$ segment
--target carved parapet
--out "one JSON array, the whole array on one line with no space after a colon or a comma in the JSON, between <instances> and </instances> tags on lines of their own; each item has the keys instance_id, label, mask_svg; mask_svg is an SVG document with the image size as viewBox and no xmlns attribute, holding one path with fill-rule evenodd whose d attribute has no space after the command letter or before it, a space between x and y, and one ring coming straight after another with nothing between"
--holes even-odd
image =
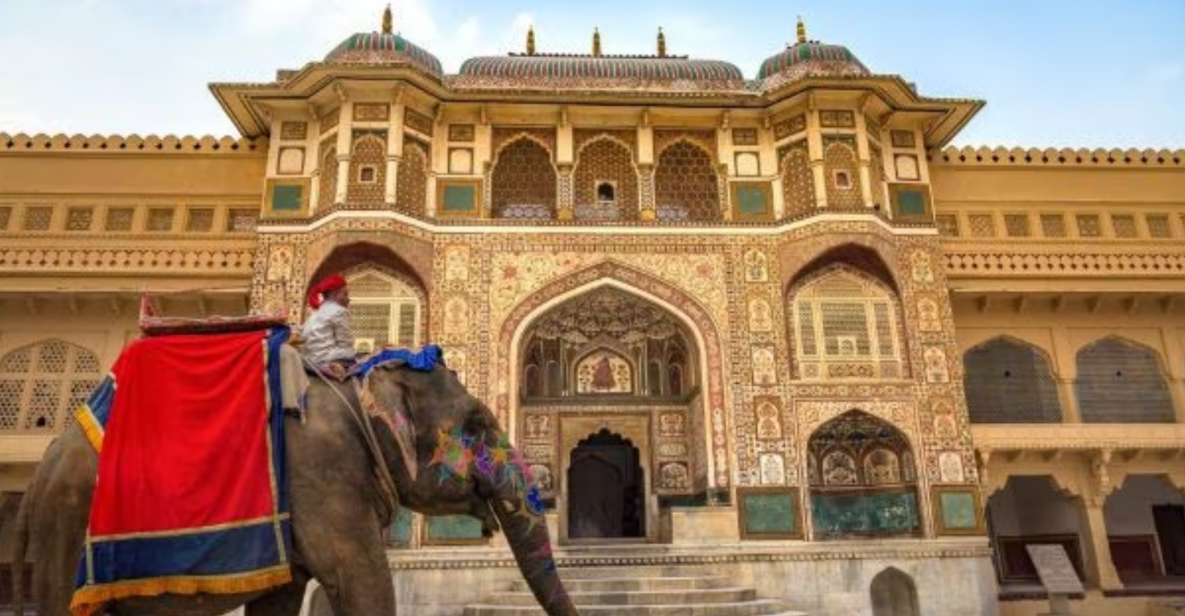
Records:
<instances>
[{"instance_id":1,"label":"carved parapet","mask_svg":"<svg viewBox=\"0 0 1185 616\"><path fill-rule=\"evenodd\" d=\"M1185 276L1185 252L1173 250L1138 252L1130 250L1116 253L1102 251L1086 252L1081 244L1072 249L1036 252L1009 245L1007 250L989 251L970 250L958 245L947 244L944 253L946 271L950 277L1018 276L1046 277L1050 276L1097 277L1111 275L1150 277Z\"/></svg>"},{"instance_id":2,"label":"carved parapet","mask_svg":"<svg viewBox=\"0 0 1185 616\"><path fill-rule=\"evenodd\" d=\"M165 272L171 273L214 274L221 276L251 275L254 253L251 243L240 246L216 247L205 246L183 247L172 246L168 247L121 246L78 248L24 247L0 249L0 272L40 273L71 272L94 274Z\"/></svg>"},{"instance_id":3,"label":"carved parapet","mask_svg":"<svg viewBox=\"0 0 1185 616\"><path fill-rule=\"evenodd\" d=\"M196 153L215 154L248 153L262 154L268 151L268 142L266 138L234 138L227 136L218 138L208 135L199 137L195 136L153 135L141 136L134 134L126 136L118 135L49 135L40 133L32 136L23 133L11 134L0 132L0 152L46 151L63 152L160 153Z\"/></svg>"},{"instance_id":4,"label":"carved parapet","mask_svg":"<svg viewBox=\"0 0 1185 616\"><path fill-rule=\"evenodd\" d=\"M1146 167L1185 167L1185 150L1119 149L1055 149L987 147L983 146L978 147L967 146L960 148L952 146L930 154L930 161L935 164L1062 167L1105 167L1109 168Z\"/></svg>"}]
</instances>

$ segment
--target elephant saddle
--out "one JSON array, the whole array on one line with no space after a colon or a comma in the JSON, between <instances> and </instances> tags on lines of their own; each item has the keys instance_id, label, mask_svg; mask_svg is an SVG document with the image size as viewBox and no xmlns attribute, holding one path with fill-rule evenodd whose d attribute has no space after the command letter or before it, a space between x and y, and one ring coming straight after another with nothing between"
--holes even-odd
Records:
<instances>
[{"instance_id":1,"label":"elephant saddle","mask_svg":"<svg viewBox=\"0 0 1185 616\"><path fill-rule=\"evenodd\" d=\"M98 478L92 501L84 553L78 567L71 611L78 616L100 613L107 602L134 596L207 593L228 594L262 590L290 582L291 527L287 501L280 351L290 332L285 326L261 330L197 335L160 335L135 340L124 349L108 377L75 415L98 454Z\"/></svg>"}]
</instances>

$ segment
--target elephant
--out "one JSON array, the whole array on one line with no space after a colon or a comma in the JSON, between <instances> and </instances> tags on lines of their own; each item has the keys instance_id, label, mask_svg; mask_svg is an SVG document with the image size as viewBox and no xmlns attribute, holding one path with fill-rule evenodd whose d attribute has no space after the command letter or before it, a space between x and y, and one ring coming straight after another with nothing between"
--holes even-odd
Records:
<instances>
[{"instance_id":1,"label":"elephant","mask_svg":"<svg viewBox=\"0 0 1185 616\"><path fill-rule=\"evenodd\" d=\"M120 599L107 605L108 612L118 615L216 616L244 605L248 616L297 616L308 580L316 579L324 588L335 614L367 616L396 613L393 584L381 536L389 521L361 429L347 404L359 404L353 386L315 378L307 390L305 418L285 416L288 489L293 532L292 582L267 591L229 595L166 595ZM402 456L389 411L369 418L395 486L400 505L430 515L466 513L480 517L487 533L501 527L530 590L549 616L572 616L578 614L559 577L542 508L526 467L488 407L467 391L452 371L439 363L429 371L418 371L398 363L381 365L372 371L366 383L379 408L407 414L414 427L415 473ZM40 616L68 616L76 568L81 557L98 463L97 454L76 422L50 444L18 509L14 588L21 589L24 558L29 547L36 554L31 585ZM24 614L18 598L15 615Z\"/></svg>"}]
</instances>

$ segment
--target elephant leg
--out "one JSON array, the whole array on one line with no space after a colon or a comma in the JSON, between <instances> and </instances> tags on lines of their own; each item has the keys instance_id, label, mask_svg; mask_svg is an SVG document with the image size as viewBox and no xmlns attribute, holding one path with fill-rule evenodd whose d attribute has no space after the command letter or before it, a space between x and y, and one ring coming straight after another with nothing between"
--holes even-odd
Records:
<instances>
[{"instance_id":1,"label":"elephant leg","mask_svg":"<svg viewBox=\"0 0 1185 616\"><path fill-rule=\"evenodd\" d=\"M308 580L306 576L294 571L294 581L264 596L249 603L246 607L245 612L246 616L298 616L302 605Z\"/></svg>"},{"instance_id":2,"label":"elephant leg","mask_svg":"<svg viewBox=\"0 0 1185 616\"><path fill-rule=\"evenodd\" d=\"M308 493L300 482L293 485L293 518L295 547L308 574L322 585L335 613L342 616L363 615L395 615L394 588L383 542L378 517L369 500L354 484L318 482L317 486Z\"/></svg>"}]
</instances>

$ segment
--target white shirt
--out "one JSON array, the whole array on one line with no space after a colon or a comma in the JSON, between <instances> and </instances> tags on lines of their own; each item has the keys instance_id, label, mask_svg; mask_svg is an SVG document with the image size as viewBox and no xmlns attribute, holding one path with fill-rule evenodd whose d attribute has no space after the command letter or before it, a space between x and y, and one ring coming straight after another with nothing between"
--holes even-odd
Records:
<instances>
[{"instance_id":1,"label":"white shirt","mask_svg":"<svg viewBox=\"0 0 1185 616\"><path fill-rule=\"evenodd\" d=\"M356 356L354 344L354 336L351 330L348 309L333 301L325 300L304 324L301 331L303 342L303 352L315 365L319 365L342 359L353 360Z\"/></svg>"}]
</instances>

